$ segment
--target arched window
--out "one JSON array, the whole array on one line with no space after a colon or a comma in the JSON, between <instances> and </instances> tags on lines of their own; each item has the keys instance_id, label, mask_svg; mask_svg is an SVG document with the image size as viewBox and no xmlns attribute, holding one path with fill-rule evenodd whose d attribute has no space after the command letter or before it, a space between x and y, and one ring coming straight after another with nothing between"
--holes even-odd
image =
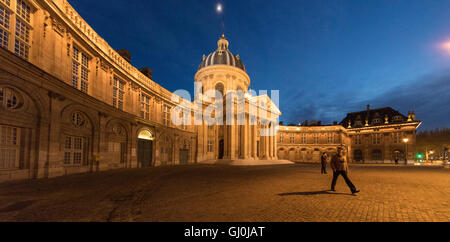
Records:
<instances>
[{"instance_id":1,"label":"arched window","mask_svg":"<svg viewBox=\"0 0 450 242\"><path fill-rule=\"evenodd\" d=\"M10 88L2 87L0 87L0 106L3 108L13 110L11 109L16 109L20 108L21 104L21 102L19 94L14 90Z\"/></svg>"},{"instance_id":2,"label":"arched window","mask_svg":"<svg viewBox=\"0 0 450 242\"><path fill-rule=\"evenodd\" d=\"M223 97L224 94L224 85L221 83L217 83L215 87L215 90L219 92Z\"/></svg>"},{"instance_id":3,"label":"arched window","mask_svg":"<svg viewBox=\"0 0 450 242\"><path fill-rule=\"evenodd\" d=\"M380 150L376 149L377 150L373 150L372 153L372 160L377 161L383 160L382 159L382 152Z\"/></svg>"},{"instance_id":4,"label":"arched window","mask_svg":"<svg viewBox=\"0 0 450 242\"><path fill-rule=\"evenodd\" d=\"M139 133L138 138L138 139L149 140L153 140L154 138L152 133L148 130L143 130Z\"/></svg>"},{"instance_id":5,"label":"arched window","mask_svg":"<svg viewBox=\"0 0 450 242\"><path fill-rule=\"evenodd\" d=\"M355 150L354 153L354 161L363 161L363 154L361 150Z\"/></svg>"},{"instance_id":6,"label":"arched window","mask_svg":"<svg viewBox=\"0 0 450 242\"><path fill-rule=\"evenodd\" d=\"M74 112L72 115L72 116L71 120L74 126L77 127L83 127L85 123L85 118L83 114L79 112Z\"/></svg>"}]
</instances>

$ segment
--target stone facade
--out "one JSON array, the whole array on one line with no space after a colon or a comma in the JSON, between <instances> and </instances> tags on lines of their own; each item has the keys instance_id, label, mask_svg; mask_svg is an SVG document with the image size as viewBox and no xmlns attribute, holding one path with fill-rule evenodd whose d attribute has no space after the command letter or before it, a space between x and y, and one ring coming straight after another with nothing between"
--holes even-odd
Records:
<instances>
[{"instance_id":1,"label":"stone facade","mask_svg":"<svg viewBox=\"0 0 450 242\"><path fill-rule=\"evenodd\" d=\"M352 151L349 155L354 162L367 163L393 163L397 158L399 163L405 163L406 159L410 163L414 162L415 155L416 135L416 131L422 122L416 120L414 112L409 112L408 117L389 107L373 109L368 105L366 110L347 114L347 117L339 123L345 127L351 141ZM405 160L405 153L407 156Z\"/></svg>"},{"instance_id":2,"label":"stone facade","mask_svg":"<svg viewBox=\"0 0 450 242\"><path fill-rule=\"evenodd\" d=\"M175 126L170 123L166 111L179 104L171 100L172 94L135 68L107 44L74 10L65 0L41 1L2 0L0 4L0 11L6 12L8 22L0 21L3 41L0 50L0 138L1 142L0 167L0 180L51 177L74 173L94 171L124 167L140 167L170 164L191 163L197 161L197 131L195 126ZM23 24L23 34L16 34L16 28Z\"/></svg>"},{"instance_id":3,"label":"stone facade","mask_svg":"<svg viewBox=\"0 0 450 242\"><path fill-rule=\"evenodd\" d=\"M347 114L345 119L341 121L339 125L327 126L281 126L278 135L279 148L278 151L279 157L294 161L313 162L320 162L320 154L323 152L334 154L338 146L344 147L347 151L348 158L351 162L358 163L393 163L397 157L399 163L405 164L405 153L408 153L407 159L410 164L414 161L416 138L416 129L420 126L421 122L416 120L414 112L409 112L407 117L389 107L377 109L371 109L368 105L366 111L355 112Z\"/></svg>"},{"instance_id":4,"label":"stone facade","mask_svg":"<svg viewBox=\"0 0 450 242\"><path fill-rule=\"evenodd\" d=\"M232 101L234 107L243 102L243 110L235 108L231 116L236 121L239 116L246 116L243 124L208 126L203 120L198 126L192 123L198 112L202 113L212 102L202 99L199 105L189 100L181 99L152 80L150 68L136 68L130 64L131 54L125 50L116 51L90 27L66 0L0 0L0 180L44 178L84 172L91 172L117 168L130 168L177 164L186 164L217 159L276 159L276 145L273 124L281 113L267 96L252 96L247 92L250 80L238 56L233 56L233 62L204 65L195 76L195 82L203 82L205 90L215 88L219 82L223 84L222 93L226 99L229 91L238 89L244 91L245 99ZM173 109L181 105L187 110L184 114L190 121L186 124L174 125L171 116ZM270 126L272 137L256 135L264 125ZM269 114L265 120L257 119L256 114L264 109ZM226 48L223 44L226 40L222 36L219 48ZM253 108L260 101L267 106Z\"/></svg>"},{"instance_id":5,"label":"stone facade","mask_svg":"<svg viewBox=\"0 0 450 242\"><path fill-rule=\"evenodd\" d=\"M238 55L234 56L228 49L229 43L223 34L218 43L218 49L207 57L209 58L204 57L199 69L195 76L195 81L200 88L199 93L203 105L209 105L214 104L223 107L222 112L216 125L207 125L204 123L198 131L199 137L199 160L209 161L221 159L226 160L277 160L276 147L276 138L275 131L277 120L281 113L276 106L267 95L252 96L248 89L250 84L250 79ZM217 103L215 95L221 95L222 102ZM207 94L209 92L214 92L209 99ZM218 61L220 57L224 57L222 61ZM232 101L228 100L230 97ZM229 110L231 104L232 108Z\"/></svg>"},{"instance_id":6,"label":"stone facade","mask_svg":"<svg viewBox=\"0 0 450 242\"><path fill-rule=\"evenodd\" d=\"M332 125L328 126L280 126L277 137L278 145L278 158L299 162L320 162L320 158L323 152L327 153L329 157L337 152L337 147L342 147L347 150L347 154L351 152L350 140L346 130L340 125Z\"/></svg>"}]
</instances>

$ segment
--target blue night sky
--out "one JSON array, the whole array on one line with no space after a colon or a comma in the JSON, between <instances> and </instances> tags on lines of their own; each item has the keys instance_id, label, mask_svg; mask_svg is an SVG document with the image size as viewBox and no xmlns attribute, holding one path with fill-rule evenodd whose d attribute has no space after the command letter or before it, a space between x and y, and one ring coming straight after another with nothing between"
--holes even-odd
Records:
<instances>
[{"instance_id":1,"label":"blue night sky","mask_svg":"<svg viewBox=\"0 0 450 242\"><path fill-rule=\"evenodd\" d=\"M311 0L307 1L293 0L224 0L225 35L230 42L230 51L241 56L252 82L251 88L257 90L280 90L280 110L284 113L280 120L286 123L298 123L305 120L322 120L325 124L343 120L347 112L364 110L368 103L374 108L390 106L406 115L409 110L415 110L417 119L422 120L421 130L450 126L450 43L447 49L442 46L450 40L450 1L410 0ZM153 70L153 80L171 91L186 89L192 93L194 77L203 54L208 54L217 48L216 43L222 31L221 16L214 11L218 1L208 0L121 0L68 0L71 4L88 23L115 49L127 49L133 54L132 64L138 68L146 66Z\"/></svg>"}]
</instances>

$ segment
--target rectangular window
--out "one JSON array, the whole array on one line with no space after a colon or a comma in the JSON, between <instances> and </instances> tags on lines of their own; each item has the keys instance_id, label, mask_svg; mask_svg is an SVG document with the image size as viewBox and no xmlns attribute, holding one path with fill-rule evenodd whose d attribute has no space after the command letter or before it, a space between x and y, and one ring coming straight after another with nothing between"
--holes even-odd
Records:
<instances>
[{"instance_id":1,"label":"rectangular window","mask_svg":"<svg viewBox=\"0 0 450 242\"><path fill-rule=\"evenodd\" d=\"M393 133L393 143L398 144L402 143L401 142L402 136L400 132L397 132Z\"/></svg>"},{"instance_id":2,"label":"rectangular window","mask_svg":"<svg viewBox=\"0 0 450 242\"><path fill-rule=\"evenodd\" d=\"M115 76L114 78L113 89L113 106L121 110L123 110L124 100L124 92L125 94L124 88L126 83Z\"/></svg>"},{"instance_id":3,"label":"rectangular window","mask_svg":"<svg viewBox=\"0 0 450 242\"><path fill-rule=\"evenodd\" d=\"M72 84L74 88L76 88L81 91L86 93L88 92L88 88L89 66L89 59L87 55L74 46L73 48L72 65Z\"/></svg>"},{"instance_id":4,"label":"rectangular window","mask_svg":"<svg viewBox=\"0 0 450 242\"><path fill-rule=\"evenodd\" d=\"M334 134L332 133L328 133L328 135L327 139L328 137L327 142L328 144L332 144L333 142L333 140L334 136L333 138Z\"/></svg>"},{"instance_id":5,"label":"rectangular window","mask_svg":"<svg viewBox=\"0 0 450 242\"><path fill-rule=\"evenodd\" d=\"M16 6L16 15L15 38L15 46L14 51L16 55L25 59L28 59L29 55L30 43L30 36L31 28L29 24L31 23L31 7L21 0L18 0Z\"/></svg>"},{"instance_id":6,"label":"rectangular window","mask_svg":"<svg viewBox=\"0 0 450 242\"><path fill-rule=\"evenodd\" d=\"M22 41L21 41L16 38L15 43L15 54L25 59L28 59L29 55L29 46Z\"/></svg>"},{"instance_id":7,"label":"rectangular window","mask_svg":"<svg viewBox=\"0 0 450 242\"><path fill-rule=\"evenodd\" d=\"M16 10L16 14L19 16L28 23L30 23L31 17L31 10L30 6L25 3L25 2L21 0L17 0Z\"/></svg>"},{"instance_id":8,"label":"rectangular window","mask_svg":"<svg viewBox=\"0 0 450 242\"><path fill-rule=\"evenodd\" d=\"M377 134L372 134L372 143L375 144L381 144L381 134L379 133L375 133Z\"/></svg>"},{"instance_id":9,"label":"rectangular window","mask_svg":"<svg viewBox=\"0 0 450 242\"><path fill-rule=\"evenodd\" d=\"M293 144L295 143L295 135L296 134L292 133L290 135L290 143Z\"/></svg>"},{"instance_id":10,"label":"rectangular window","mask_svg":"<svg viewBox=\"0 0 450 242\"><path fill-rule=\"evenodd\" d=\"M147 96L143 94L141 96L141 117L148 120L151 118L149 116L150 112L150 97Z\"/></svg>"},{"instance_id":11,"label":"rectangular window","mask_svg":"<svg viewBox=\"0 0 450 242\"><path fill-rule=\"evenodd\" d=\"M307 136L304 132L302 135L301 133L301 144L307 144Z\"/></svg>"},{"instance_id":12,"label":"rectangular window","mask_svg":"<svg viewBox=\"0 0 450 242\"><path fill-rule=\"evenodd\" d=\"M280 133L280 143L283 143L284 141L283 133Z\"/></svg>"},{"instance_id":13,"label":"rectangular window","mask_svg":"<svg viewBox=\"0 0 450 242\"><path fill-rule=\"evenodd\" d=\"M0 47L5 48L11 51L23 59L28 60L30 55L32 29L33 29L31 21L32 15L31 6L22 0L17 0L16 5L15 11L13 10L14 6L11 6L11 0L0 0ZM11 43L12 45L8 44Z\"/></svg>"},{"instance_id":14,"label":"rectangular window","mask_svg":"<svg viewBox=\"0 0 450 242\"><path fill-rule=\"evenodd\" d=\"M167 126L170 126L170 107L168 105L164 105L163 110L164 108L163 113L163 124Z\"/></svg>"},{"instance_id":15,"label":"rectangular window","mask_svg":"<svg viewBox=\"0 0 450 242\"><path fill-rule=\"evenodd\" d=\"M64 164L67 165L82 165L84 162L84 148L85 142L84 138L80 137L66 136L64 146Z\"/></svg>"},{"instance_id":16,"label":"rectangular window","mask_svg":"<svg viewBox=\"0 0 450 242\"><path fill-rule=\"evenodd\" d=\"M20 129L15 127L0 125L0 169L10 169L19 168L19 163L20 141Z\"/></svg>"},{"instance_id":17,"label":"rectangular window","mask_svg":"<svg viewBox=\"0 0 450 242\"><path fill-rule=\"evenodd\" d=\"M9 11L4 8L5 7L0 6L0 26L4 27L5 29L9 29L10 21L10 15Z\"/></svg>"},{"instance_id":18,"label":"rectangular window","mask_svg":"<svg viewBox=\"0 0 450 242\"><path fill-rule=\"evenodd\" d=\"M23 42L27 43L29 42L30 34L30 27L24 23L24 22L20 20L16 20L16 35L17 39L21 40Z\"/></svg>"},{"instance_id":19,"label":"rectangular window","mask_svg":"<svg viewBox=\"0 0 450 242\"><path fill-rule=\"evenodd\" d=\"M317 133L314 133L313 137L314 139L314 144L318 144L319 142L319 137Z\"/></svg>"},{"instance_id":20,"label":"rectangular window","mask_svg":"<svg viewBox=\"0 0 450 242\"><path fill-rule=\"evenodd\" d=\"M5 5L10 6L10 0L0 0L0 2L4 3Z\"/></svg>"},{"instance_id":21,"label":"rectangular window","mask_svg":"<svg viewBox=\"0 0 450 242\"><path fill-rule=\"evenodd\" d=\"M7 32L0 28L0 47L5 48L7 49L8 47L9 36L8 32Z\"/></svg>"},{"instance_id":22,"label":"rectangular window","mask_svg":"<svg viewBox=\"0 0 450 242\"><path fill-rule=\"evenodd\" d=\"M212 141L208 141L208 152L213 152L213 148L214 142Z\"/></svg>"},{"instance_id":23,"label":"rectangular window","mask_svg":"<svg viewBox=\"0 0 450 242\"><path fill-rule=\"evenodd\" d=\"M354 136L354 143L357 144L362 144L362 138L360 134L358 134Z\"/></svg>"}]
</instances>

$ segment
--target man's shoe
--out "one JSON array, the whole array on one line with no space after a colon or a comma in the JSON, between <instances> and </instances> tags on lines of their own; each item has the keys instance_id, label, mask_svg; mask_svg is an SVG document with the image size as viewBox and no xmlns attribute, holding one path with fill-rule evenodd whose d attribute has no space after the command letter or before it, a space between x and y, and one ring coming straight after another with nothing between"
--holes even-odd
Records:
<instances>
[{"instance_id":1,"label":"man's shoe","mask_svg":"<svg viewBox=\"0 0 450 242\"><path fill-rule=\"evenodd\" d=\"M356 190L351 192L353 193L351 194L355 194L360 192L360 190Z\"/></svg>"}]
</instances>

